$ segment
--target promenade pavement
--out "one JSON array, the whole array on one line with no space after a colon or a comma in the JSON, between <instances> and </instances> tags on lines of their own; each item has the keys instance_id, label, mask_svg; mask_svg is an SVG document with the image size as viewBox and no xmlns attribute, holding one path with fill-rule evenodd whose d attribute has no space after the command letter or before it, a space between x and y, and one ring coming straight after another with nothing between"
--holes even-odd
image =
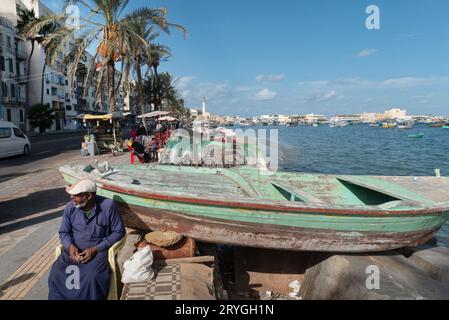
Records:
<instances>
[{"instance_id":1,"label":"promenade pavement","mask_svg":"<svg viewBox=\"0 0 449 320\"><path fill-rule=\"evenodd\" d=\"M48 293L47 279L50 268L54 260L54 249L59 244L58 231L64 207L70 199L69 195L65 192L65 183L57 168L64 164L93 164L94 160L107 161L112 164L123 163L129 163L129 152L119 156L113 156L109 154L92 157L81 157L79 150L74 150L34 162L18 169L23 170L5 181L0 181L0 300L27 299L47 299Z\"/></svg>"}]
</instances>

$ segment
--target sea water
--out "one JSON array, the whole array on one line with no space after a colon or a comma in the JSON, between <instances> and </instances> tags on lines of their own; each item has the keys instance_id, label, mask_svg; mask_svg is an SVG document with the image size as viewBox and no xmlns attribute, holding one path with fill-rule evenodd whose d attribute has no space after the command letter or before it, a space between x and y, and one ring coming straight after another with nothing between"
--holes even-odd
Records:
<instances>
[{"instance_id":1,"label":"sea water","mask_svg":"<svg viewBox=\"0 0 449 320\"><path fill-rule=\"evenodd\" d=\"M312 173L361 175L423 176L435 176L435 169L440 169L441 175L449 177L449 130L440 128L432 128L424 124L416 124L413 129L387 129L361 124L338 128L331 128L326 125L316 127L308 126L295 126L291 127L281 126L246 127L240 129L277 129L279 142L279 170ZM449 222L446 222L437 235L438 244L449 247ZM425 134L421 139L412 139L407 136L419 133Z\"/></svg>"}]
</instances>

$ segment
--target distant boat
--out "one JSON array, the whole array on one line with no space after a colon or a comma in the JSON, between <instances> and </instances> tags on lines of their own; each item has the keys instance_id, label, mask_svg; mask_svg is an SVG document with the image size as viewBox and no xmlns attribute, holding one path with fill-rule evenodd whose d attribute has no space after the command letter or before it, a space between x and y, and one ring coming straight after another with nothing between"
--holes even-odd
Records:
<instances>
[{"instance_id":1,"label":"distant boat","mask_svg":"<svg viewBox=\"0 0 449 320\"><path fill-rule=\"evenodd\" d=\"M433 123L428 126L433 127L443 127L449 125L445 123Z\"/></svg>"},{"instance_id":2,"label":"distant boat","mask_svg":"<svg viewBox=\"0 0 449 320\"><path fill-rule=\"evenodd\" d=\"M446 125L441 128L445 129L449 129L449 125Z\"/></svg>"},{"instance_id":3,"label":"distant boat","mask_svg":"<svg viewBox=\"0 0 449 320\"><path fill-rule=\"evenodd\" d=\"M329 127L333 128L344 127L348 126L348 122L344 121L334 121L336 122L331 122L329 126Z\"/></svg>"},{"instance_id":4,"label":"distant boat","mask_svg":"<svg viewBox=\"0 0 449 320\"><path fill-rule=\"evenodd\" d=\"M397 127L397 123L395 122L384 122L383 124L382 122L382 127L385 128L395 128Z\"/></svg>"},{"instance_id":5,"label":"distant boat","mask_svg":"<svg viewBox=\"0 0 449 320\"><path fill-rule=\"evenodd\" d=\"M371 127L379 127L380 125L380 123L374 122L373 122L368 125Z\"/></svg>"},{"instance_id":6,"label":"distant boat","mask_svg":"<svg viewBox=\"0 0 449 320\"><path fill-rule=\"evenodd\" d=\"M413 128L413 124L411 123L405 123L407 124L403 124L396 126L400 129L411 129Z\"/></svg>"},{"instance_id":7,"label":"distant boat","mask_svg":"<svg viewBox=\"0 0 449 320\"><path fill-rule=\"evenodd\" d=\"M413 139L419 139L424 137L424 134L422 133L418 133L416 134L412 134L408 135L408 138Z\"/></svg>"}]
</instances>

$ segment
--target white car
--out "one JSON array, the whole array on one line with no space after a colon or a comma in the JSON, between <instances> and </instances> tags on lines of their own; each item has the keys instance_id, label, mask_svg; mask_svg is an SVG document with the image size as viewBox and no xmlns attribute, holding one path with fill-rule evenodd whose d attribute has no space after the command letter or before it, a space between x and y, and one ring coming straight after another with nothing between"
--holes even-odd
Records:
<instances>
[{"instance_id":1,"label":"white car","mask_svg":"<svg viewBox=\"0 0 449 320\"><path fill-rule=\"evenodd\" d=\"M31 145L29 140L27 136L16 126L12 123L8 121L4 121L0 120L0 158L5 157L22 154L25 155L29 155L31 152Z\"/></svg>"}]
</instances>

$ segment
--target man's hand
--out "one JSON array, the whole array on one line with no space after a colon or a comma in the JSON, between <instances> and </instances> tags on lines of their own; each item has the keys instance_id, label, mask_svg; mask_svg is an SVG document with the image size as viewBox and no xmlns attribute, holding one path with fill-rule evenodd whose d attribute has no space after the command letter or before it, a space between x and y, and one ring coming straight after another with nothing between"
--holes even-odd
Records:
<instances>
[{"instance_id":1,"label":"man's hand","mask_svg":"<svg viewBox=\"0 0 449 320\"><path fill-rule=\"evenodd\" d=\"M81 263L86 263L93 259L96 255L97 253L97 249L94 247L93 247L85 249L83 252L82 251L79 255L81 259L80 260Z\"/></svg>"},{"instance_id":2,"label":"man's hand","mask_svg":"<svg viewBox=\"0 0 449 320\"><path fill-rule=\"evenodd\" d=\"M75 245L71 244L69 248L69 250L70 260L74 262L79 262L78 255L79 257L79 250Z\"/></svg>"}]
</instances>

